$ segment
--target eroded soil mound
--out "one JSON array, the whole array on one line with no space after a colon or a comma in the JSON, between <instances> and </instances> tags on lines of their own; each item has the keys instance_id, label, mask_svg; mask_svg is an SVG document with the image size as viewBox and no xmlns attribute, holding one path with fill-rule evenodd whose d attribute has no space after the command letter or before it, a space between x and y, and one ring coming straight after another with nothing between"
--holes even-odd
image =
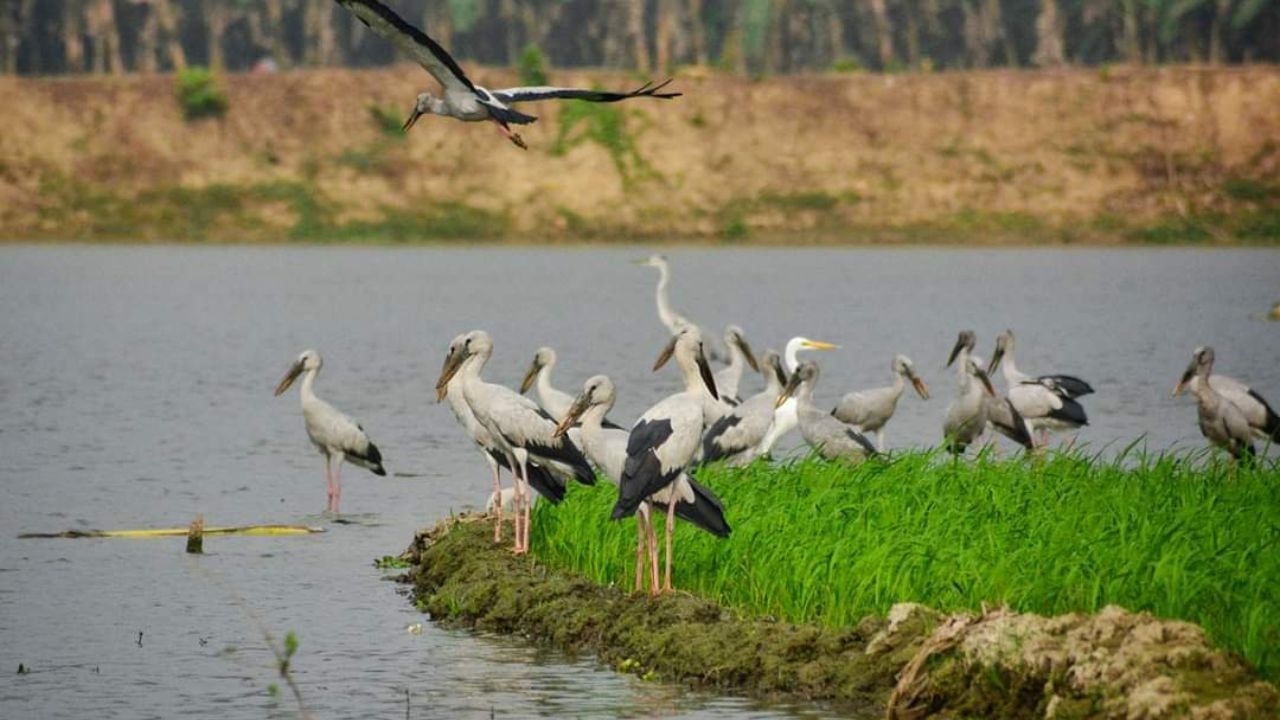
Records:
<instances>
[{"instance_id":1,"label":"eroded soil mound","mask_svg":"<svg viewBox=\"0 0 1280 720\"><path fill-rule=\"evenodd\" d=\"M919 718L937 714L960 717L1069 718L1277 717L1280 695L1236 657L1211 647L1200 627L1112 607L1094 615L1077 614L1048 618L998 609L976 614L945 615L911 602L895 606L886 618L867 618L851 629L789 624L768 618L753 618L682 592L656 599L594 584L576 575L547 569L529 558L512 557L505 545L494 545L486 517L464 514L418 534L405 556L420 604L434 619L487 631L517 634L570 651L591 652L618 669L755 695L796 697L886 710L891 718Z\"/></svg>"}]
</instances>

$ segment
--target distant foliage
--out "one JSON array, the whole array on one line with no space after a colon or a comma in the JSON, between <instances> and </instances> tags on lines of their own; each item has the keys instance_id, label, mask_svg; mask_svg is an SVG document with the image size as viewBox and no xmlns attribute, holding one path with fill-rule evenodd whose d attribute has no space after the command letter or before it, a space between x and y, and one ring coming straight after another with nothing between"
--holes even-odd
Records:
<instances>
[{"instance_id":1,"label":"distant foliage","mask_svg":"<svg viewBox=\"0 0 1280 720\"><path fill-rule=\"evenodd\" d=\"M179 72L177 76L177 98L188 121L211 117L222 117L230 105L225 93L218 83L216 77L206 67L192 66Z\"/></svg>"},{"instance_id":2,"label":"distant foliage","mask_svg":"<svg viewBox=\"0 0 1280 720\"><path fill-rule=\"evenodd\" d=\"M550 152L554 155L562 155L583 142L595 142L607 150L624 184L628 184L643 176L657 175L640 154L634 137L628 126L626 111L618 104L605 104L580 101L572 101L566 104L559 117L559 127L556 141Z\"/></svg>"},{"instance_id":3,"label":"distant foliage","mask_svg":"<svg viewBox=\"0 0 1280 720\"><path fill-rule=\"evenodd\" d=\"M397 139L402 139L404 135L402 130L403 124L398 110L390 106L373 103L368 106L368 110L373 121L379 130L386 136Z\"/></svg>"},{"instance_id":4,"label":"distant foliage","mask_svg":"<svg viewBox=\"0 0 1280 720\"><path fill-rule=\"evenodd\" d=\"M529 86L540 86L548 84L546 55L535 45L528 45L522 52L518 60L518 67L521 84Z\"/></svg>"}]
</instances>

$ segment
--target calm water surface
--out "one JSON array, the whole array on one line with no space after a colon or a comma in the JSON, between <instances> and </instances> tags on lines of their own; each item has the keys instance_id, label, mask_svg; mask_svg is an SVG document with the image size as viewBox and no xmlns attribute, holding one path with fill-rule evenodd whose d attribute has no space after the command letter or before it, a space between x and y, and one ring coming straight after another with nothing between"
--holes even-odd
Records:
<instances>
[{"instance_id":1,"label":"calm water surface","mask_svg":"<svg viewBox=\"0 0 1280 720\"><path fill-rule=\"evenodd\" d=\"M257 624L278 636L295 629L302 643L293 667L315 717L404 717L407 702L412 717L786 717L826 715L822 708L772 707L650 683L508 639L405 626L425 620L370 563L407 545L415 529L483 502L489 483L485 466L431 392L448 340L463 330L485 327L496 339L489 377L515 385L537 346L550 343L561 353L555 382L570 391L595 372L612 374L622 394L614 418L631 418L675 387L674 374L648 371L665 338L652 307L656 272L627 263L646 250L95 247L0 247L0 711L0 717L171 717L184 708L232 719L293 716L292 700L270 695L274 663ZM885 383L893 353L909 354L934 391L931 402L905 396L887 435L891 447L935 444L955 382L942 367L958 329L975 328L983 356L1005 326L1018 331L1020 363L1031 372L1076 372L1098 390L1084 401L1093 423L1079 439L1102 451L1144 436L1149 449L1199 446L1193 405L1167 396L1196 344L1216 346L1220 370L1247 379L1273 402L1280 399L1280 325L1259 318L1280 296L1280 253L1272 251L1128 250L673 250L673 303L707 328L739 323L760 351L798 334L839 343L841 351L823 354L819 394L832 401L845 390ZM274 399L270 389L305 347L321 349L326 361L317 392L362 422L384 452L389 469L418 476L380 478L347 466L342 525L324 518L323 462L305 439L296 391ZM16 540L21 532L184 525L198 512L211 524L304 523L328 525L329 533L305 538L209 538L203 558L186 556L180 540Z\"/></svg>"}]
</instances>

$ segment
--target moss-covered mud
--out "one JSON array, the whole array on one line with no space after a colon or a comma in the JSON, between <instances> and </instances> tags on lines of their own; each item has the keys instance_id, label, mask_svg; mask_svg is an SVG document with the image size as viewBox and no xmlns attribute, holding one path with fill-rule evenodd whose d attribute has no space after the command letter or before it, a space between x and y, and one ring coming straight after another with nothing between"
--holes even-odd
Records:
<instances>
[{"instance_id":1,"label":"moss-covered mud","mask_svg":"<svg viewBox=\"0 0 1280 720\"><path fill-rule=\"evenodd\" d=\"M506 546L492 543L491 527L483 515L454 517L417 535L406 554L419 607L441 622L486 631L519 635L572 652L590 652L618 670L763 697L817 700L897 718L918 718L936 714L950 717L1055 718L1096 717L1159 718L1278 717L1280 694L1235 656L1212 648L1198 626L1110 608L1094 615L1076 614L1050 618L1001 610L946 616L917 604L897 604L886 618L868 617L854 627L836 628L780 622L770 618L748 617L683 592L656 598L595 584L575 574L548 569L532 558L511 556Z\"/></svg>"}]
</instances>

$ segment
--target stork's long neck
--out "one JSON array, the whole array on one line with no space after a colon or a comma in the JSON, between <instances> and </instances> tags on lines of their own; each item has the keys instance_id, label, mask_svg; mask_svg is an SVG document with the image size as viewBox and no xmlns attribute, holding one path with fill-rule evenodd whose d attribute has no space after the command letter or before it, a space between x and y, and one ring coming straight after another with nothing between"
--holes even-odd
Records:
<instances>
[{"instance_id":1,"label":"stork's long neck","mask_svg":"<svg viewBox=\"0 0 1280 720\"><path fill-rule=\"evenodd\" d=\"M783 384L777 376L774 366L768 364L764 369L766 385L765 391L775 397L780 394L783 388Z\"/></svg>"},{"instance_id":2,"label":"stork's long neck","mask_svg":"<svg viewBox=\"0 0 1280 720\"><path fill-rule=\"evenodd\" d=\"M1017 365L1014 349L1014 344L1010 342L1004 352L1004 356L1001 368L1003 376L1008 384L1012 386L1020 383L1024 380L1028 379L1028 376L1020 371Z\"/></svg>"},{"instance_id":3,"label":"stork's long neck","mask_svg":"<svg viewBox=\"0 0 1280 720\"><path fill-rule=\"evenodd\" d=\"M580 418L582 431L585 433L590 432L594 433L603 431L603 421L608 412L612 409L614 402L611 400L607 402L590 405L582 414Z\"/></svg>"},{"instance_id":4,"label":"stork's long neck","mask_svg":"<svg viewBox=\"0 0 1280 720\"><path fill-rule=\"evenodd\" d=\"M971 373L969 368L970 352L968 348L964 346L956 356L958 375L962 392L968 387L968 383L971 377Z\"/></svg>"},{"instance_id":5,"label":"stork's long neck","mask_svg":"<svg viewBox=\"0 0 1280 720\"><path fill-rule=\"evenodd\" d=\"M731 376L740 378L745 364L745 356L742 350L732 338L726 338L726 344L729 354L729 362L725 369Z\"/></svg>"},{"instance_id":6,"label":"stork's long neck","mask_svg":"<svg viewBox=\"0 0 1280 720\"><path fill-rule=\"evenodd\" d=\"M539 372L536 378L536 387L540 397L546 397L554 391L551 382L551 375L557 360L553 359L540 368Z\"/></svg>"},{"instance_id":7,"label":"stork's long neck","mask_svg":"<svg viewBox=\"0 0 1280 720\"><path fill-rule=\"evenodd\" d=\"M313 387L315 379L319 372L319 368L312 368L305 371L300 388L300 393L301 403L304 407L318 400Z\"/></svg>"},{"instance_id":8,"label":"stork's long neck","mask_svg":"<svg viewBox=\"0 0 1280 720\"><path fill-rule=\"evenodd\" d=\"M669 270L666 263L656 265L660 275L655 294L657 309L661 322L674 333L677 325L677 315L671 307L668 296L667 289L669 278Z\"/></svg>"},{"instance_id":9,"label":"stork's long neck","mask_svg":"<svg viewBox=\"0 0 1280 720\"><path fill-rule=\"evenodd\" d=\"M894 400L898 399L904 391L906 386L905 373L901 371L895 371L893 385L892 384Z\"/></svg>"}]
</instances>

